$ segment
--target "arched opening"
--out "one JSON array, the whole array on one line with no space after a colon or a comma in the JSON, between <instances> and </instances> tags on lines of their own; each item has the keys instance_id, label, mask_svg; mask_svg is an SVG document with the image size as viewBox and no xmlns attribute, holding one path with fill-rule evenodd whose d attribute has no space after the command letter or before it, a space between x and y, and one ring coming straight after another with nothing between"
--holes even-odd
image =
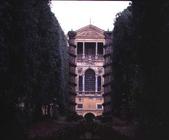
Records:
<instances>
[{"instance_id":1,"label":"arched opening","mask_svg":"<svg viewBox=\"0 0 169 140\"><path fill-rule=\"evenodd\" d=\"M94 121L92 120L96 117L95 116L93 113L89 112L90 113L86 113L84 116L85 120L88 122Z\"/></svg>"},{"instance_id":2,"label":"arched opening","mask_svg":"<svg viewBox=\"0 0 169 140\"><path fill-rule=\"evenodd\" d=\"M91 69L87 69L89 70L86 70L85 75L85 91L95 91L95 71Z\"/></svg>"}]
</instances>

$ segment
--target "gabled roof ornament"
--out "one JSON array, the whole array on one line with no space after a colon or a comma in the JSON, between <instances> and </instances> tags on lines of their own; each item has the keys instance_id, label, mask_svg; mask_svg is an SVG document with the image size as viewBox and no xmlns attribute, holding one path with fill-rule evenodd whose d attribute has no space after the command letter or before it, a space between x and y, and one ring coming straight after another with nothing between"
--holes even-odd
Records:
<instances>
[{"instance_id":1,"label":"gabled roof ornament","mask_svg":"<svg viewBox=\"0 0 169 140\"><path fill-rule=\"evenodd\" d=\"M91 17L90 20L89 25L91 25Z\"/></svg>"}]
</instances>

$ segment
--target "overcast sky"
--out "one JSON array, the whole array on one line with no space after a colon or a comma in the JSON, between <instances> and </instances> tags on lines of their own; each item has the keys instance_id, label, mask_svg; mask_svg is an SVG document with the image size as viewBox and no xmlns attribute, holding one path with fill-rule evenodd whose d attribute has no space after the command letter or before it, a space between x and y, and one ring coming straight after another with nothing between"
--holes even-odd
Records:
<instances>
[{"instance_id":1,"label":"overcast sky","mask_svg":"<svg viewBox=\"0 0 169 140\"><path fill-rule=\"evenodd\" d=\"M125 1L52 1L51 8L52 12L54 13L58 20L65 34L72 29L72 30L76 30L91 23L92 24L104 30L112 30L113 28L113 24L115 19L115 15L119 12L123 11L129 4L129 2Z\"/></svg>"}]
</instances>

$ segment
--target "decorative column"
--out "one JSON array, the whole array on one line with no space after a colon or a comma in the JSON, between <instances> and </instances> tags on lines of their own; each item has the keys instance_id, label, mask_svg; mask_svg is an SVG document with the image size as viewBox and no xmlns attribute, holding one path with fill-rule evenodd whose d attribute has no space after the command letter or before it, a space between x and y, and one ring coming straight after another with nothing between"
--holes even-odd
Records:
<instances>
[{"instance_id":1,"label":"decorative column","mask_svg":"<svg viewBox=\"0 0 169 140\"><path fill-rule=\"evenodd\" d=\"M98 58L98 43L96 41L96 45L95 48L96 46L95 51L95 58Z\"/></svg>"},{"instance_id":2,"label":"decorative column","mask_svg":"<svg viewBox=\"0 0 169 140\"><path fill-rule=\"evenodd\" d=\"M99 76L95 75L95 92L99 91L98 90L98 78L97 77Z\"/></svg>"},{"instance_id":3,"label":"decorative column","mask_svg":"<svg viewBox=\"0 0 169 140\"><path fill-rule=\"evenodd\" d=\"M85 43L83 41L83 53L82 56L83 54L82 58L85 58Z\"/></svg>"},{"instance_id":4,"label":"decorative column","mask_svg":"<svg viewBox=\"0 0 169 140\"><path fill-rule=\"evenodd\" d=\"M82 85L83 86L82 89L83 93L85 90L85 75L82 76L83 80Z\"/></svg>"}]
</instances>

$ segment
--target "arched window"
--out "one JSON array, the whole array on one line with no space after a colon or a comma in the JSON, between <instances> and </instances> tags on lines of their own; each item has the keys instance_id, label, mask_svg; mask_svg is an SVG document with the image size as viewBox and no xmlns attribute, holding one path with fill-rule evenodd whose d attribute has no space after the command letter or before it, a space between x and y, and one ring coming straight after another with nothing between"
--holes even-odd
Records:
<instances>
[{"instance_id":1,"label":"arched window","mask_svg":"<svg viewBox=\"0 0 169 140\"><path fill-rule=\"evenodd\" d=\"M85 73L85 91L95 91L95 74L94 70L90 69L88 69Z\"/></svg>"}]
</instances>

